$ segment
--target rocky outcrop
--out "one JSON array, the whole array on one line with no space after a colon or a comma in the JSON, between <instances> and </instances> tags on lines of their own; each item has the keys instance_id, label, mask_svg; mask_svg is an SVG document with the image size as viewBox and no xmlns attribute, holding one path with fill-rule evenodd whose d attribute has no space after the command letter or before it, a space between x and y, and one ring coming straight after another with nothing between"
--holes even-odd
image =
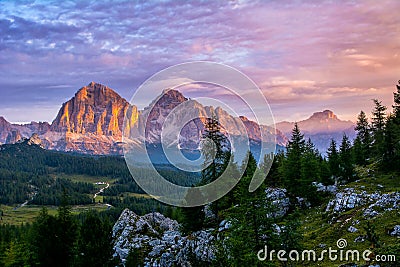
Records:
<instances>
[{"instance_id":1,"label":"rocky outcrop","mask_svg":"<svg viewBox=\"0 0 400 267\"><path fill-rule=\"evenodd\" d=\"M328 185L326 186L321 183L313 182L312 181L312 185L316 188L318 192L328 192L333 194L336 193L337 189L337 186L335 185Z\"/></svg>"},{"instance_id":2,"label":"rocky outcrop","mask_svg":"<svg viewBox=\"0 0 400 267\"><path fill-rule=\"evenodd\" d=\"M382 212L394 210L399 208L400 198L400 192L388 193L382 194L378 192L372 193L368 193L364 191L357 193L354 188L345 188L342 192L338 192L335 197L328 204L326 208L326 212L331 212L338 213L358 207L365 206L363 210L363 216L368 218L372 218L378 215Z\"/></svg>"},{"instance_id":3,"label":"rocky outcrop","mask_svg":"<svg viewBox=\"0 0 400 267\"><path fill-rule=\"evenodd\" d=\"M390 235L393 236L400 237L400 225L395 225L393 229L390 231Z\"/></svg>"},{"instance_id":4,"label":"rocky outcrop","mask_svg":"<svg viewBox=\"0 0 400 267\"><path fill-rule=\"evenodd\" d=\"M285 215L289 211L290 205L290 201L288 196L287 195L287 190L282 188L267 188L265 191L267 200L271 205L273 209L273 210L270 215L269 213L267 216L276 218L277 217L281 217Z\"/></svg>"},{"instance_id":5,"label":"rocky outcrop","mask_svg":"<svg viewBox=\"0 0 400 267\"><path fill-rule=\"evenodd\" d=\"M39 136L39 135L35 133L27 140L27 144L30 145L37 145L42 147L42 141Z\"/></svg>"},{"instance_id":6,"label":"rocky outcrop","mask_svg":"<svg viewBox=\"0 0 400 267\"><path fill-rule=\"evenodd\" d=\"M215 256L213 252L213 246L214 238L211 233L211 230L195 232L189 236L183 236L179 230L179 225L176 221L165 217L159 213L152 213L140 216L125 208L113 228L113 232L115 255L124 263L130 251L139 250L147 255L143 264L145 266L191 266L189 261L194 259L198 262L210 262Z\"/></svg>"}]
</instances>

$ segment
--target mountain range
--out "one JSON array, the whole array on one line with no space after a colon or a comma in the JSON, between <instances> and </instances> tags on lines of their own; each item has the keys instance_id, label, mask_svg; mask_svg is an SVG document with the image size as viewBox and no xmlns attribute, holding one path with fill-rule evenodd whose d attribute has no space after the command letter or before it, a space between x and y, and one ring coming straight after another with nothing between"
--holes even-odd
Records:
<instances>
[{"instance_id":1,"label":"mountain range","mask_svg":"<svg viewBox=\"0 0 400 267\"><path fill-rule=\"evenodd\" d=\"M354 131L355 124L348 120L340 120L331 110L325 110L321 112L316 112L311 116L307 119L303 120L297 122L298 126L304 135L306 139L310 138L316 147L320 152L325 153L330 143L331 139L333 139L339 144L344 134L346 134L352 141L355 137L355 129ZM275 124L276 128L289 137L291 136L291 132L293 128L295 123L291 122L284 121Z\"/></svg>"},{"instance_id":2,"label":"mountain range","mask_svg":"<svg viewBox=\"0 0 400 267\"><path fill-rule=\"evenodd\" d=\"M168 125L178 125L187 117L197 118L187 122L179 133L179 140L170 143L182 149L196 149L205 128L205 118L215 115L225 131L232 135L237 136L242 134L240 127L244 125L250 140L250 144L258 144L262 142L274 142L279 147L283 147L287 144L293 124L292 122L282 122L276 124L276 128L264 125L259 125L243 116L234 117L220 107L205 106L194 100L186 98L178 90L166 90L146 108L140 110L110 88L98 83L92 82L77 91L73 97L62 105L56 117L51 124L47 122L33 122L22 125L9 123L5 118L0 117L0 143L16 143L23 139L33 137L34 142L39 144L46 149L92 154L108 154L117 155L123 153L123 136L130 136L133 132L139 141L156 145L161 143L161 134L165 120L168 119ZM318 148L326 149L331 137L338 139L344 133L354 136L354 126L352 122L339 120L332 111L327 110L315 113L308 119L298 122L299 126L306 136L311 138ZM181 105L185 108L169 117L168 116L174 109ZM143 137L140 133L145 133Z\"/></svg>"}]
</instances>

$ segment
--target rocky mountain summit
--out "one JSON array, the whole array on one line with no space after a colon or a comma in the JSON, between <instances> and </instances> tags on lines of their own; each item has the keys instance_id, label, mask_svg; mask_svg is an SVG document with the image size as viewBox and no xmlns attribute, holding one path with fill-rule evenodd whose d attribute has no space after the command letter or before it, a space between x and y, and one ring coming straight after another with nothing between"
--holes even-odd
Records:
<instances>
[{"instance_id":1,"label":"rocky mountain summit","mask_svg":"<svg viewBox=\"0 0 400 267\"><path fill-rule=\"evenodd\" d=\"M355 139L355 131L354 129L355 125L353 122L339 119L336 114L330 110L325 110L321 112L316 112L311 116L307 119L299 121L297 123L300 129L304 134L306 138L311 138L315 146L323 153L326 151L329 145L332 138L338 143L340 143L344 133L351 139ZM285 121L276 123L276 128L283 132L287 137L291 137L291 132L294 126L295 122L290 122Z\"/></svg>"},{"instance_id":2,"label":"rocky mountain summit","mask_svg":"<svg viewBox=\"0 0 400 267\"><path fill-rule=\"evenodd\" d=\"M315 112L307 119L297 122L298 126L306 133L325 133L341 131L345 131L350 128L354 127L354 122L341 120L330 110L325 110L321 112ZM294 126L294 122L283 121L276 124L276 127L285 133L290 133Z\"/></svg>"},{"instance_id":3,"label":"rocky mountain summit","mask_svg":"<svg viewBox=\"0 0 400 267\"><path fill-rule=\"evenodd\" d=\"M131 117L127 120L135 122L138 116L137 108L131 105L114 91L106 86L92 82L87 86L81 88L72 99L63 104L57 116L52 123L51 127L51 131L81 134L89 133L101 136L100 135L121 137L124 117L128 112Z\"/></svg>"}]
</instances>

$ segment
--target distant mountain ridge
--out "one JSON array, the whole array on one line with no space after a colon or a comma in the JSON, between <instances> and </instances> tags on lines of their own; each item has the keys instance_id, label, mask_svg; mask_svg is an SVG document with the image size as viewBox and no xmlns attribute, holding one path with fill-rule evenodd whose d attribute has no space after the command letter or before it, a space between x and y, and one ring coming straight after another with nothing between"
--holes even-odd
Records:
<instances>
[{"instance_id":1,"label":"distant mountain ridge","mask_svg":"<svg viewBox=\"0 0 400 267\"><path fill-rule=\"evenodd\" d=\"M197 146L204 130L205 118L210 117L214 114L227 131L234 135L240 135L239 124L243 123L252 142L259 142L267 140L260 140L261 136L271 141L276 139L276 144L282 146L286 144L287 138L279 131L271 127L258 124L242 116L238 118L232 116L222 109L203 105L196 101L185 98L178 90L165 90L163 95L156 99L151 110L147 107L143 111L134 106L109 87L92 82L77 91L73 97L62 105L56 117L51 124L44 122L34 122L24 125L11 124L0 116L0 143L15 143L24 138L29 138L35 133L35 140L41 138L41 144L44 148L62 151L71 151L92 154L122 154L122 136L131 133L146 132L145 136L139 136L139 140L150 144L159 144L163 123L170 112L179 105L184 104L185 109L172 118L172 125L178 124L181 119L189 114L196 118L185 125L180 132L178 145L185 149L191 149ZM144 122L144 117L149 118ZM124 129L124 118L126 118Z\"/></svg>"},{"instance_id":2,"label":"distant mountain ridge","mask_svg":"<svg viewBox=\"0 0 400 267\"><path fill-rule=\"evenodd\" d=\"M331 132L344 131L354 127L354 123L350 121L340 120L331 110L325 110L321 112L316 112L311 116L307 119L299 121L297 123L301 130L305 133L314 133L312 134L321 133L327 133ZM284 121L282 122L276 123L276 128L280 129L283 133L290 133L294 126L295 122L290 122Z\"/></svg>"},{"instance_id":3,"label":"distant mountain ridge","mask_svg":"<svg viewBox=\"0 0 400 267\"><path fill-rule=\"evenodd\" d=\"M305 138L311 138L316 147L321 151L319 152L325 153L330 143L330 139L334 139L338 144L345 133L350 139L355 139L355 131L354 129L355 125L353 122L346 120L341 120L330 110L325 110L321 112L316 112L311 116L307 119L299 121L297 123L300 129L304 134ZM280 122L275 125L277 129L284 133L290 139L292 129L293 129L295 122L291 122L283 121L285 122Z\"/></svg>"}]
</instances>

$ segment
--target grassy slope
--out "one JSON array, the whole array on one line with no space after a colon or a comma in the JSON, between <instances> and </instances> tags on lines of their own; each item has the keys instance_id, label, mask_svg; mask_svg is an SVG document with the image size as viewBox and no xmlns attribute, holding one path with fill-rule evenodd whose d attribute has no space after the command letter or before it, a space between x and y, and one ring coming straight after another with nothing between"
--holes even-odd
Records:
<instances>
[{"instance_id":1,"label":"grassy slope","mask_svg":"<svg viewBox=\"0 0 400 267\"><path fill-rule=\"evenodd\" d=\"M328 222L333 218L330 213L325 212L326 204L321 207L312 209L303 214L300 219L302 223L301 227L304 237L303 247L307 249L314 249L319 252L330 247L337 249L336 243L338 239L343 238L347 240L347 246L344 250L352 250L357 249L361 252L371 247L369 241L361 242L354 242L356 237L367 234L364 228L366 224L366 220L363 216L363 209L366 206L361 206L344 212L331 224ZM392 252L396 252L398 266L400 266L400 252L399 250L400 238L389 236L388 231L396 225L400 225L400 210L394 210L381 213L370 221L375 225L375 231L378 236L383 249L381 253L391 247ZM344 186L354 188L358 191L365 191L369 193L377 192L384 193L400 192L400 185L394 175L384 175L377 178L364 178ZM325 262L302 263L297 266L338 266L346 262L337 262L323 261ZM359 230L354 233L350 233L348 229L351 225ZM326 244L326 248L321 248L319 244ZM354 224L358 220L360 224ZM392 248L397 245L397 248ZM377 186L382 185L383 187Z\"/></svg>"},{"instance_id":2,"label":"grassy slope","mask_svg":"<svg viewBox=\"0 0 400 267\"><path fill-rule=\"evenodd\" d=\"M15 209L15 206L0 205L0 208L3 212L2 222L1 220L0 223L4 224L15 225L20 225L24 223L30 223L34 221L35 217L37 217L39 213L43 206L32 205L28 205L20 208ZM72 213L77 214L81 212L86 211L90 209L94 209L100 211L108 209L106 206L99 204L91 204L89 205L80 205L72 207ZM55 215L57 212L57 207L53 206L46 206L50 215Z\"/></svg>"}]
</instances>

